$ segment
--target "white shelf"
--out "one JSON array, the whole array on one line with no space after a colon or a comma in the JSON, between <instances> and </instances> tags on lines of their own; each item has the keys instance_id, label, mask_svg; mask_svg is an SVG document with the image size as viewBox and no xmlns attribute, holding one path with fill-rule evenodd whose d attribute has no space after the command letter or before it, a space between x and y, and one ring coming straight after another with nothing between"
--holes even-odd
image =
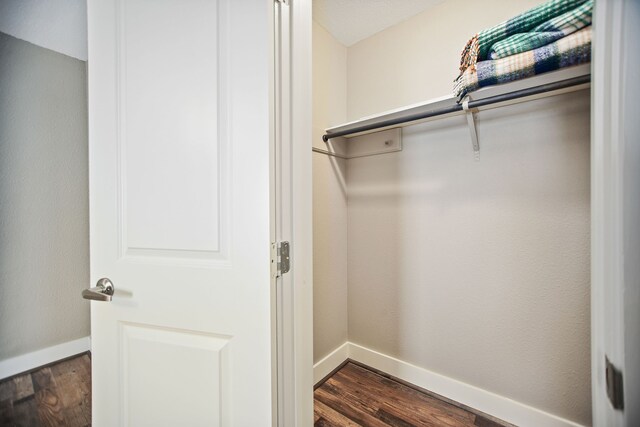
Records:
<instances>
[{"instance_id":1,"label":"white shelf","mask_svg":"<svg viewBox=\"0 0 640 427\"><path fill-rule=\"evenodd\" d=\"M504 84L492 86L480 89L469 94L470 100L479 100L543 85L579 77L591 75L591 64L584 64L563 69ZM327 134L345 131L363 126L428 112L458 105L456 98L452 94L419 103L373 115L362 118L358 120L342 124L326 129ZM582 84L556 90L481 107L479 110L483 110L550 96L587 89L591 86L589 82ZM408 122L352 134L343 137L348 138L378 132L388 129L408 126L423 122L451 116L466 114L463 110L425 119Z\"/></svg>"}]
</instances>

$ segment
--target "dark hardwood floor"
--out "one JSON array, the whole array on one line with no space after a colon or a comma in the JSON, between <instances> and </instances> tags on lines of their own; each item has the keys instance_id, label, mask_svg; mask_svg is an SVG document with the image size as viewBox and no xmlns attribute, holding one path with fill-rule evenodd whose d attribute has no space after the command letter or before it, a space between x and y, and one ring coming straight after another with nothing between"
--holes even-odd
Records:
<instances>
[{"instance_id":1,"label":"dark hardwood floor","mask_svg":"<svg viewBox=\"0 0 640 427\"><path fill-rule=\"evenodd\" d=\"M442 427L502 427L511 425L479 412L402 382L390 376L349 361L315 389L315 427L355 427L359 426L374 427L420 427L425 426ZM91 360L87 353L40 369L4 380L0 384L0 426L48 427L52 426L85 427L91 425Z\"/></svg>"},{"instance_id":2,"label":"dark hardwood floor","mask_svg":"<svg viewBox=\"0 0 640 427\"><path fill-rule=\"evenodd\" d=\"M427 391L406 384L390 376L349 361L317 388L314 393L315 403L315 427L337 426L408 427L430 426L437 427L443 426L456 427L499 427L511 425L488 415L448 400Z\"/></svg>"},{"instance_id":3,"label":"dark hardwood floor","mask_svg":"<svg viewBox=\"0 0 640 427\"><path fill-rule=\"evenodd\" d=\"M34 371L7 379L0 382L0 426L48 427L53 426L82 427L91 426L91 362L88 354L83 354Z\"/></svg>"}]
</instances>

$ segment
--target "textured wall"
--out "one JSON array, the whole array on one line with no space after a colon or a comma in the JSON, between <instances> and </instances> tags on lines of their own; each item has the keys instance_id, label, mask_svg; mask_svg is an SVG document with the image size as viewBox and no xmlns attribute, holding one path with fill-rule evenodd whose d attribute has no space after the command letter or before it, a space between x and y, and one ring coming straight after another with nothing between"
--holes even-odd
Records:
<instances>
[{"instance_id":1,"label":"textured wall","mask_svg":"<svg viewBox=\"0 0 640 427\"><path fill-rule=\"evenodd\" d=\"M0 33L0 360L19 355L89 335L89 304L80 297L81 290L89 285L87 114L86 66L83 62Z\"/></svg>"},{"instance_id":2,"label":"textured wall","mask_svg":"<svg viewBox=\"0 0 640 427\"><path fill-rule=\"evenodd\" d=\"M351 341L542 410L584 424L590 424L590 326L589 239L590 215L589 178L589 94L583 92L480 113L478 129L482 161L474 162L468 130L462 116L404 129L404 152L348 160L348 334ZM348 48L348 119L449 93L459 52L469 34L532 6L540 1L507 2L494 0L479 2L452 0Z\"/></svg>"},{"instance_id":3,"label":"textured wall","mask_svg":"<svg viewBox=\"0 0 640 427\"><path fill-rule=\"evenodd\" d=\"M317 153L313 153L313 213L314 310L314 363L347 341L347 206L345 182L346 161ZM321 137L325 128L346 121L346 48L336 41L324 29L314 22L313 27L313 144L324 149Z\"/></svg>"}]
</instances>

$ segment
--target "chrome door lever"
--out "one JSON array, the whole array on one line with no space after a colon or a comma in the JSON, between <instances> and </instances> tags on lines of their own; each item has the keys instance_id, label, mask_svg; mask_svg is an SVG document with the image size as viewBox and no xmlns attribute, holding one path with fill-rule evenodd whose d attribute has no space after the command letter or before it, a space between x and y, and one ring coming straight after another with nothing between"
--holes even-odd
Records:
<instances>
[{"instance_id":1,"label":"chrome door lever","mask_svg":"<svg viewBox=\"0 0 640 427\"><path fill-rule=\"evenodd\" d=\"M114 293L114 287L112 282L107 278L102 278L97 281L96 286L82 291L82 297L85 299L100 301L106 301L108 302L112 300L112 296Z\"/></svg>"}]
</instances>

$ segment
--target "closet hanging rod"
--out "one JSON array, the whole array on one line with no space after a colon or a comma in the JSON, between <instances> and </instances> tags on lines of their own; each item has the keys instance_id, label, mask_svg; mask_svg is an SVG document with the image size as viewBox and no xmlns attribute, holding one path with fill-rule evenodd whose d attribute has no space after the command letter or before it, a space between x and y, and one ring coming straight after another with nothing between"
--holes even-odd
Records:
<instances>
[{"instance_id":1,"label":"closet hanging rod","mask_svg":"<svg viewBox=\"0 0 640 427\"><path fill-rule=\"evenodd\" d=\"M323 141L327 142L332 138L350 135L417 121L439 116L463 111L463 104L456 104L427 111L389 119L353 127L346 129L327 133L322 136ZM590 74L572 78L514 91L468 102L468 109L478 108L493 104L504 102L555 91L571 87L585 84L590 82L591 78Z\"/></svg>"}]
</instances>

